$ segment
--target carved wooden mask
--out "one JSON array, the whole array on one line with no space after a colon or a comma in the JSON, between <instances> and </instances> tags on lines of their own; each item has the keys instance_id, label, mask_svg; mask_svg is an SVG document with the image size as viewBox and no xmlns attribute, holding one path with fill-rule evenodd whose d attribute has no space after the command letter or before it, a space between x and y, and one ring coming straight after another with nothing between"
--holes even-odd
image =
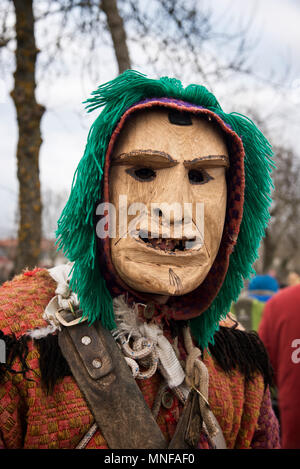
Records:
<instances>
[{"instance_id":1,"label":"carved wooden mask","mask_svg":"<svg viewBox=\"0 0 300 469\"><path fill-rule=\"evenodd\" d=\"M109 182L110 202L115 205L117 215L116 236L110 240L112 261L117 272L123 281L135 290L160 295L183 295L196 289L206 277L217 255L222 236L226 209L227 190L225 173L230 161L224 136L217 124L209 120L207 116L199 116L158 108L134 113L127 121L121 131L113 151ZM127 219L125 224L119 215L127 209Z\"/></svg>"}]
</instances>

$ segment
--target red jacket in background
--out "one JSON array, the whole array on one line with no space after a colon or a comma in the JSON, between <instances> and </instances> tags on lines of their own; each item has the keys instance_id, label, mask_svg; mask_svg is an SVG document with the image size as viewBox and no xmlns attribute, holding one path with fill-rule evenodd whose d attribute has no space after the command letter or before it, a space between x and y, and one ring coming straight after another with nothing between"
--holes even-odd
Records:
<instances>
[{"instance_id":1,"label":"red jacket in background","mask_svg":"<svg viewBox=\"0 0 300 469\"><path fill-rule=\"evenodd\" d=\"M266 303L259 329L259 334L265 346L268 351L275 375L275 381L278 391L278 396L281 426L282 440L282 448L295 448L300 449L300 285L285 288L275 295Z\"/></svg>"}]
</instances>

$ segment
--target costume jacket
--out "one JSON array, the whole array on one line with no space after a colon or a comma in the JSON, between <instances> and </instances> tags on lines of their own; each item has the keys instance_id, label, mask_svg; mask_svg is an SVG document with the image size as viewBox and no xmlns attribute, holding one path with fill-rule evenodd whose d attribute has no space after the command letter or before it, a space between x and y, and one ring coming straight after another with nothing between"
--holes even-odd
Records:
<instances>
[{"instance_id":1,"label":"costume jacket","mask_svg":"<svg viewBox=\"0 0 300 469\"><path fill-rule=\"evenodd\" d=\"M197 424L199 440L193 442L193 447L212 448L215 431L210 409L222 430L227 448L275 448L279 446L278 423L272 410L269 392L271 372L266 352L257 334L240 330L234 322L221 323L241 291L244 279L249 278L267 222L271 188L272 149L259 130L248 118L237 113L226 114L214 96L204 86L190 85L184 88L179 80L164 77L153 81L134 71L128 70L112 81L99 87L88 102L89 111L104 107L91 128L83 157L79 163L68 201L58 222L57 243L73 266L67 283L83 319L112 331L117 327L119 340L126 324L118 323L115 305L122 297L130 309L137 307L138 331L155 332L168 350L180 378L175 384L167 380L169 388L162 388L162 379L172 367L164 366L163 349L152 355L158 370L136 381L167 442L171 441L180 418L185 400L172 392L184 383L192 390L188 397L197 395L203 426ZM94 418L70 370L77 371L62 354L57 326L46 313L59 288L53 275L46 270L37 269L24 272L2 286L0 292L0 338L6 345L6 360L1 366L0 411L0 447L12 448L104 448L108 446L99 429L81 442L93 425ZM98 236L98 226L107 226L105 212L96 210L100 203L122 206L118 195L129 197L132 203L142 202L148 211L154 197L161 204L168 195L168 204L175 202L205 203L203 233L199 228L192 210L187 217L188 225L197 227L196 235L157 241L148 230L139 228L138 237L125 236L122 230L116 235ZM195 380L188 383L188 365L194 349L196 353L192 369ZM63 309L75 314L72 305L62 297ZM158 234L163 227L164 215L159 209ZM125 401L121 410L131 414L135 412L133 403L127 410ZM151 317L144 315L150 301L154 306ZM126 347L132 337L131 330L120 348ZM154 303L165 294L166 305ZM149 218L142 211L140 224ZM154 161L154 168L149 168L148 159Z\"/></svg>"},{"instance_id":2,"label":"costume jacket","mask_svg":"<svg viewBox=\"0 0 300 469\"><path fill-rule=\"evenodd\" d=\"M0 447L5 448L70 448L76 448L93 423L93 417L73 377L64 369L57 351L56 332L52 333L48 323L43 319L44 308L55 294L56 284L47 270L26 271L3 285L0 291L0 329L10 351L15 357L10 371L3 371L0 395ZM272 410L268 386L265 390L263 375L257 370L252 379L247 381L241 370L235 369L225 372L212 355L204 353L204 361L209 371L209 403L222 429L228 448L279 448L278 422ZM167 441L173 436L182 408L177 398L172 396L165 405L161 405L157 418L158 423ZM137 381L148 405L152 407L161 379L159 372L146 381ZM58 378L52 390L48 392L41 377L41 368L48 371L48 375L60 368L62 376ZM107 448L106 442L98 429L85 448ZM203 434L199 442L199 448L209 449L210 445ZM42 338L37 339L45 333L45 327L51 332ZM169 336L169 331L165 329L165 334ZM232 327L230 321L226 326ZM134 408L127 411L134 412Z\"/></svg>"}]
</instances>

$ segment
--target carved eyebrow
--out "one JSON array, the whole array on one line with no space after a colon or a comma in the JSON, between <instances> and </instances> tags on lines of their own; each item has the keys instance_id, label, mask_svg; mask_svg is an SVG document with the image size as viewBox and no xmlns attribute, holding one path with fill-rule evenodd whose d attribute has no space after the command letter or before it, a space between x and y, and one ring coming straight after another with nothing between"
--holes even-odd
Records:
<instances>
[{"instance_id":1,"label":"carved eyebrow","mask_svg":"<svg viewBox=\"0 0 300 469\"><path fill-rule=\"evenodd\" d=\"M222 167L224 165L229 168L229 157L226 155L206 155L204 156L199 157L192 159L194 160L184 160L184 166L189 167L201 165L203 162L205 165L214 166L220 166L221 163Z\"/></svg>"},{"instance_id":2,"label":"carved eyebrow","mask_svg":"<svg viewBox=\"0 0 300 469\"><path fill-rule=\"evenodd\" d=\"M125 152L113 157L112 161L112 165L124 165L141 163L144 165L147 161L150 165L151 163L162 167L172 167L180 163L174 159L168 153L161 151L148 149L146 150L133 150L129 152ZM211 166L224 166L229 167L229 159L227 155L206 155L195 158L191 160L184 160L184 166L188 167L199 166L202 164L205 164Z\"/></svg>"},{"instance_id":3,"label":"carved eyebrow","mask_svg":"<svg viewBox=\"0 0 300 469\"><path fill-rule=\"evenodd\" d=\"M168 153L160 151L148 149L149 150L134 150L127 153L122 153L113 158L112 163L114 165L123 165L135 163L141 163L145 164L147 162L151 163L158 164L163 167L168 167L173 166L178 164L178 161L174 160Z\"/></svg>"}]
</instances>

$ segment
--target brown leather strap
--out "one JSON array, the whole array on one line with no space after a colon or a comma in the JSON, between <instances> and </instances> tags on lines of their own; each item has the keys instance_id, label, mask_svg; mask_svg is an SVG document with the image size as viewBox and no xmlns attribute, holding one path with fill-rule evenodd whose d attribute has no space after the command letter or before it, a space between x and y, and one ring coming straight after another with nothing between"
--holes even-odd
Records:
<instances>
[{"instance_id":1,"label":"brown leather strap","mask_svg":"<svg viewBox=\"0 0 300 469\"><path fill-rule=\"evenodd\" d=\"M197 448L200 440L201 432L205 433L206 437L209 441L212 449L226 449L226 442L223 433L219 424L213 413L211 411L211 418L213 419L218 431L217 435L212 438L211 439L205 430L199 404L199 399L196 390L192 390L190 392L179 421L177 425L175 433L168 447L170 449L188 449Z\"/></svg>"},{"instance_id":2,"label":"brown leather strap","mask_svg":"<svg viewBox=\"0 0 300 469\"><path fill-rule=\"evenodd\" d=\"M200 410L199 405L199 400L195 391L192 390L189 394L173 437L169 445L168 449L189 449L196 448L199 442L202 425L202 419Z\"/></svg>"},{"instance_id":3,"label":"brown leather strap","mask_svg":"<svg viewBox=\"0 0 300 469\"><path fill-rule=\"evenodd\" d=\"M167 447L166 441L142 395L121 352L115 342L110 332L105 329L98 323L94 326L89 326L85 323L81 323L75 326L63 327L59 335L59 345L63 354L69 365L73 375L110 449L162 449Z\"/></svg>"},{"instance_id":4,"label":"brown leather strap","mask_svg":"<svg viewBox=\"0 0 300 469\"><path fill-rule=\"evenodd\" d=\"M190 392L172 440L168 446L166 441L128 367L121 352L111 334L98 323L94 326L89 326L84 322L73 326L63 327L58 337L61 350L69 365L75 379L108 445L112 449L188 449L197 447L203 426L197 393L193 391ZM226 445L221 429L219 427L219 435L211 442L213 447L225 449ZM64 319L74 319L70 313L64 312Z\"/></svg>"}]
</instances>

